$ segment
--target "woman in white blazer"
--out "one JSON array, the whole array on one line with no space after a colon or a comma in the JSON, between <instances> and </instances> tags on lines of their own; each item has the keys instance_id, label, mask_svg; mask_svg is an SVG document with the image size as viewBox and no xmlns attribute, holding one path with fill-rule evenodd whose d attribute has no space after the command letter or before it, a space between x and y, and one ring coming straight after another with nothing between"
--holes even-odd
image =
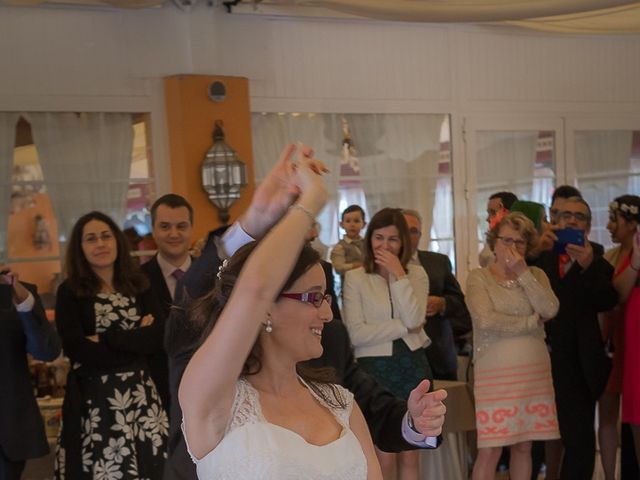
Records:
<instances>
[{"instance_id":1,"label":"woman in white blazer","mask_svg":"<svg viewBox=\"0 0 640 480\"><path fill-rule=\"evenodd\" d=\"M411 251L408 227L400 209L385 208L374 215L369 224L365 238L365 250L363 267L346 272L343 293L343 307L344 319L350 335L358 362L362 367L377 378L385 387L398 396L406 399L413 388L424 378L433 379L424 349L430 341L424 331L428 290L428 276L422 267L408 264L411 257ZM392 478L397 466L398 479L419 479L419 459L417 450L395 454L377 451L384 478Z\"/></svg>"}]
</instances>

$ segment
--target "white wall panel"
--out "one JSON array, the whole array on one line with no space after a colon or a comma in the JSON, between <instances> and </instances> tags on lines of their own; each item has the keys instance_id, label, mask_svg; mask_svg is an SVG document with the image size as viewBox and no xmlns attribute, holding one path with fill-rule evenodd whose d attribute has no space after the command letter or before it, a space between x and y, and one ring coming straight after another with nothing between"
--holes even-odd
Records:
<instances>
[{"instance_id":1,"label":"white wall panel","mask_svg":"<svg viewBox=\"0 0 640 480\"><path fill-rule=\"evenodd\" d=\"M463 32L463 44L468 51L470 77L465 95L467 100L479 100L535 102L539 101L580 102L640 102L640 90L636 85L640 77L640 40L638 36L600 37L543 35L543 34L502 33L498 32Z\"/></svg>"}]
</instances>

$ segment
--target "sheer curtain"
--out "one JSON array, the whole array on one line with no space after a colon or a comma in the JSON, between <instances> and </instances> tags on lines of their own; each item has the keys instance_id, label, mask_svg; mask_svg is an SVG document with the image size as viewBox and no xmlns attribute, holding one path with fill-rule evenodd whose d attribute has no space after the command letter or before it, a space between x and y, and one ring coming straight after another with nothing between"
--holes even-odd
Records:
<instances>
[{"instance_id":1,"label":"sheer curtain","mask_svg":"<svg viewBox=\"0 0 640 480\"><path fill-rule=\"evenodd\" d=\"M633 191L633 177L629 174L633 171L632 148L632 138L633 132L629 130L601 130L597 131L575 131L575 140L577 185L590 206L593 214L591 239L608 247L612 246L610 236L606 228L608 217L608 205L615 197L627 193L633 193L638 194L638 190Z\"/></svg>"},{"instance_id":2,"label":"sheer curtain","mask_svg":"<svg viewBox=\"0 0 640 480\"><path fill-rule=\"evenodd\" d=\"M6 112L0 112L0 218L0 261L4 261L7 256L7 241L8 221L10 209L11 187L11 183L16 132L16 124L20 115L18 113Z\"/></svg>"},{"instance_id":3,"label":"sheer curtain","mask_svg":"<svg viewBox=\"0 0 640 480\"><path fill-rule=\"evenodd\" d=\"M31 113L25 116L31 124L34 142L36 146L46 186L56 215L61 242L65 242L73 225L80 216L92 210L100 210L109 215L121 226L126 218L126 206L133 141L132 114L108 113Z\"/></svg>"},{"instance_id":4,"label":"sheer curtain","mask_svg":"<svg viewBox=\"0 0 640 480\"><path fill-rule=\"evenodd\" d=\"M253 114L254 162L257 182L261 181L277 159L280 151L286 143L300 141L314 147L318 158L322 159L331 170L327 180L331 196L327 206L318 218L322 226L321 241L330 247L340 239L338 226L340 209L354 199L361 199L360 187L344 187L345 180L354 181L358 176L340 177L343 136L343 119L347 121L360 169L359 181L366 200L365 210L370 215L384 207L390 206L417 209L425 220L423 230L428 233L431 228L432 211L438 174L438 158L440 129L443 119L442 115L386 114L286 114Z\"/></svg>"},{"instance_id":5,"label":"sheer curtain","mask_svg":"<svg viewBox=\"0 0 640 480\"><path fill-rule=\"evenodd\" d=\"M498 191L510 191L522 199L532 200L538 131L480 131L477 136L478 149L476 170L477 174L477 217L478 239L480 243L484 243L484 236L487 228L486 217L486 204L490 195Z\"/></svg>"},{"instance_id":6,"label":"sheer curtain","mask_svg":"<svg viewBox=\"0 0 640 480\"><path fill-rule=\"evenodd\" d=\"M321 225L320 240L327 248L337 242L338 219L335 213L339 207L338 193L341 152L341 140L333 136L326 136L327 125L336 125L337 132L341 132L340 117L334 114L324 115L310 113L298 114L268 114L252 114L252 130L256 183L260 183L278 159L280 152L287 143L294 143L301 142L314 148L316 156L324 162L331 171L326 177L327 185L330 195L327 205L317 219Z\"/></svg>"}]
</instances>

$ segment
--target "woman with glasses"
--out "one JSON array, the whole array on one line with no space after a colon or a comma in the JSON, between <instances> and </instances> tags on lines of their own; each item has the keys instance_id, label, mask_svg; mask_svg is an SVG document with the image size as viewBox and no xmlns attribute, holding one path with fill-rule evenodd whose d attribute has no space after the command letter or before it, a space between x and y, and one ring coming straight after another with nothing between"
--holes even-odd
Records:
<instances>
[{"instance_id":1,"label":"woman with glasses","mask_svg":"<svg viewBox=\"0 0 640 480\"><path fill-rule=\"evenodd\" d=\"M428 292L428 278L422 266L408 264L412 254L408 226L400 209L385 208L374 215L369 223L364 241L365 245L364 266L347 272L343 292L343 316L353 344L358 363L396 396L407 399L411 390L425 378L433 378L424 349L429 340L424 330ZM394 454L376 450L385 479L393 478L393 472L397 469L399 479L419 479L419 452L411 451Z\"/></svg>"},{"instance_id":2,"label":"woman with glasses","mask_svg":"<svg viewBox=\"0 0 640 480\"><path fill-rule=\"evenodd\" d=\"M528 480L531 475L531 442L535 440L547 440L559 438L549 356L544 340L544 322L557 314L559 303L550 286L547 276L539 268L527 266L525 259L528 251L536 244L537 236L533 223L521 213L510 213L488 234L488 243L495 255L497 262L487 267L473 270L468 277L466 300L472 318L474 337L474 389L478 443L478 452L472 475L473 480L493 479L502 447L511 446L509 473L513 480Z\"/></svg>"},{"instance_id":3,"label":"woman with glasses","mask_svg":"<svg viewBox=\"0 0 640 480\"><path fill-rule=\"evenodd\" d=\"M191 318L195 331L202 331L202 342L187 366L179 386L179 400L183 415L183 433L200 480L227 479L241 480L258 479L381 479L370 435L364 418L351 393L332 382L331 372L303 370L300 362L321 356L323 349L321 342L324 324L332 320L331 297L325 294L326 282L318 253L307 244L305 237L326 200L327 192L321 175L325 170L322 164L305 156L301 148L294 166L298 200L263 240L244 245L220 267L215 288L191 306Z\"/></svg>"},{"instance_id":4,"label":"woman with glasses","mask_svg":"<svg viewBox=\"0 0 640 480\"><path fill-rule=\"evenodd\" d=\"M71 361L63 407L62 426L57 445L55 471L57 479L80 479L113 478L123 479L160 478L163 470L166 440L168 435L168 419L148 370L146 355L162 350L162 324L154 316L155 304L145 276L134 268L125 236L109 216L95 211L82 216L73 227L66 255L66 278L57 291L55 319L65 354Z\"/></svg>"}]
</instances>

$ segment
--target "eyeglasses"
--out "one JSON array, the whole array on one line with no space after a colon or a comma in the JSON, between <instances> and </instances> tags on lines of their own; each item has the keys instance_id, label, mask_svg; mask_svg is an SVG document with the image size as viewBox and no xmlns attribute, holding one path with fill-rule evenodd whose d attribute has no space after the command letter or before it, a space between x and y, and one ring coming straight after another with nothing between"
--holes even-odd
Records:
<instances>
[{"instance_id":1,"label":"eyeglasses","mask_svg":"<svg viewBox=\"0 0 640 480\"><path fill-rule=\"evenodd\" d=\"M114 235L110 232L102 232L100 235L90 234L83 238L82 242L90 244L95 244L100 240L101 240L106 243L107 242L111 241L114 239Z\"/></svg>"},{"instance_id":2,"label":"eyeglasses","mask_svg":"<svg viewBox=\"0 0 640 480\"><path fill-rule=\"evenodd\" d=\"M505 246L510 247L515 244L517 248L518 247L523 247L526 245L526 241L521 239L516 239L508 237L498 236L497 238L501 240Z\"/></svg>"},{"instance_id":3,"label":"eyeglasses","mask_svg":"<svg viewBox=\"0 0 640 480\"><path fill-rule=\"evenodd\" d=\"M304 302L313 304L317 308L321 308L323 301L327 302L329 306L331 306L332 300L332 296L329 294L325 294L321 292L315 291L317 292L293 293L285 293L278 295L281 297L288 298Z\"/></svg>"},{"instance_id":4,"label":"eyeglasses","mask_svg":"<svg viewBox=\"0 0 640 480\"><path fill-rule=\"evenodd\" d=\"M589 215L580 212L562 211L558 213L558 218L567 221L571 220L573 217L577 221L584 222L588 222L590 219Z\"/></svg>"}]
</instances>

